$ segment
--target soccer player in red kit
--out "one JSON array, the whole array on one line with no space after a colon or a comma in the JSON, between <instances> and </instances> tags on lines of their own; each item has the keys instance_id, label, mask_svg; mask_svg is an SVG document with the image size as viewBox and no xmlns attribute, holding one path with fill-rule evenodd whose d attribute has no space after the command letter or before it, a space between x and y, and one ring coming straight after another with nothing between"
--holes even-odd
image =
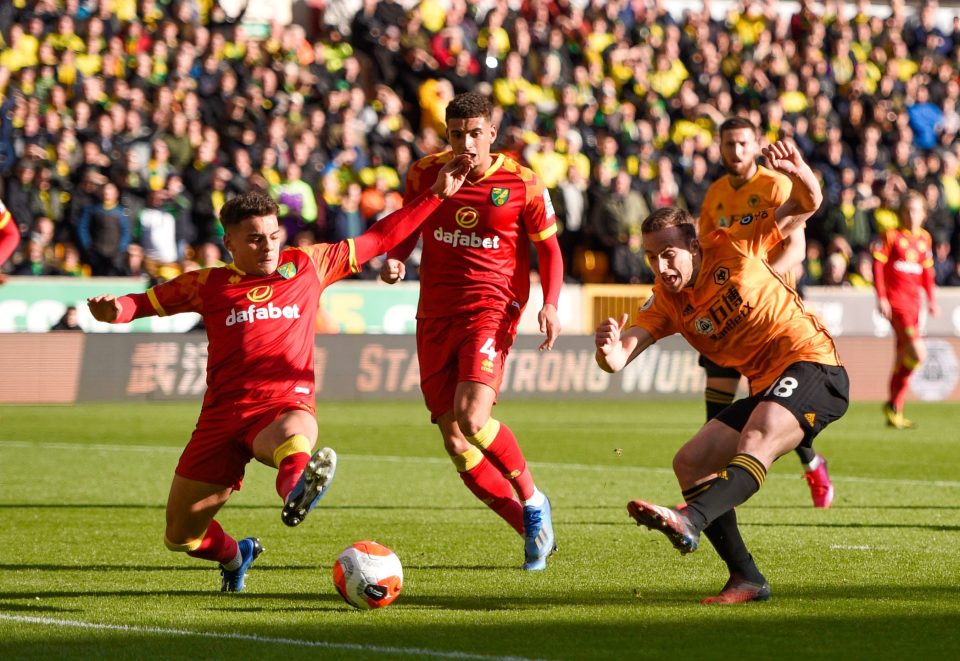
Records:
<instances>
[{"instance_id":1,"label":"soccer player in red kit","mask_svg":"<svg viewBox=\"0 0 960 661\"><path fill-rule=\"evenodd\" d=\"M890 321L896 335L896 357L889 385L889 400L883 406L888 425L898 429L912 428L914 424L903 416L903 408L908 382L912 373L925 358L926 350L919 332L920 290L925 292L928 311L934 317L940 312L934 297L934 276L931 235L921 227L927 215L923 195L912 191L903 196L899 210L900 227L885 233L873 249L874 265L874 279L879 308L884 317Z\"/></svg>"},{"instance_id":2,"label":"soccer player in red kit","mask_svg":"<svg viewBox=\"0 0 960 661\"><path fill-rule=\"evenodd\" d=\"M421 158L409 170L404 200L414 200L444 164L467 153L476 163L463 187L434 211L419 231L389 253L380 277L390 284L405 276L404 259L410 254L420 233L423 239L420 273L421 292L417 316L417 344L423 394L433 422L438 425L447 451L468 489L524 537L524 570L542 570L555 547L550 502L536 486L513 431L491 415L502 380L504 364L516 334L518 321L528 300L531 240L538 253L544 304L538 315L540 330L547 335L539 349L550 350L560 331L557 308L563 270L554 212L545 189L533 172L506 156L489 151L497 135L489 99L475 92L457 95L446 108L447 138L452 150Z\"/></svg>"},{"instance_id":3,"label":"soccer player in red kit","mask_svg":"<svg viewBox=\"0 0 960 661\"><path fill-rule=\"evenodd\" d=\"M0 267L13 254L20 242L20 233L16 222L12 215L0 199ZM4 276L0 273L0 283L2 283Z\"/></svg>"},{"instance_id":4,"label":"soccer player in red kit","mask_svg":"<svg viewBox=\"0 0 960 661\"><path fill-rule=\"evenodd\" d=\"M315 318L321 293L327 285L359 271L361 263L383 253L414 231L422 221L460 186L474 163L468 155L451 160L435 177L435 183L404 208L384 218L361 236L333 244L317 244L302 248L280 249L276 203L262 192L249 192L227 202L221 211L225 244L234 260L225 266L189 272L139 294L97 296L87 302L95 319L121 324L140 317L193 311L202 314L208 337L207 387L198 423L178 463L167 501L165 543L170 550L221 563L222 591L238 592L244 589L246 571L263 549L254 536L238 541L226 534L214 518L234 490L240 488L246 464L252 459L277 468L276 490L285 503L280 516L287 526L297 526L327 490L336 468L336 454L326 447L311 455L318 433L314 400L314 352Z\"/></svg>"}]
</instances>

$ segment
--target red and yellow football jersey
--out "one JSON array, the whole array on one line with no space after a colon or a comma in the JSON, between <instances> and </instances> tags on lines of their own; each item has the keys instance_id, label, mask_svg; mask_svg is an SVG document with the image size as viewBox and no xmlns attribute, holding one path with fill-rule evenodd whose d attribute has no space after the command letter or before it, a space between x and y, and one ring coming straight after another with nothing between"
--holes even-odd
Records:
<instances>
[{"instance_id":1,"label":"red and yellow football jersey","mask_svg":"<svg viewBox=\"0 0 960 661\"><path fill-rule=\"evenodd\" d=\"M19 229L10 212L0 199L0 266L13 254L19 244L20 238Z\"/></svg>"},{"instance_id":2,"label":"red and yellow football jersey","mask_svg":"<svg viewBox=\"0 0 960 661\"><path fill-rule=\"evenodd\" d=\"M493 163L480 179L466 182L455 195L445 200L423 224L421 230L423 242L420 272L421 285L418 318L433 318L457 314L477 309L514 308L519 312L526 304L529 293L530 241L543 241L557 232L555 215L546 190L532 171L502 154L493 154ZM438 171L454 156L451 150L420 159L411 168L408 174L404 199L408 202L435 182Z\"/></svg>"},{"instance_id":3,"label":"red and yellow football jersey","mask_svg":"<svg viewBox=\"0 0 960 661\"><path fill-rule=\"evenodd\" d=\"M656 340L680 332L692 347L719 365L734 368L749 379L752 395L763 391L792 363L806 361L836 366L841 364L832 339L817 317L807 311L795 291L787 287L767 263L768 251L782 241L782 235L774 221L775 206L742 218L730 228L716 230L701 238L702 254L701 266L695 284L675 294L668 292L658 283L654 285L652 295L636 315L634 325L647 330Z\"/></svg>"},{"instance_id":4,"label":"red and yellow football jersey","mask_svg":"<svg viewBox=\"0 0 960 661\"><path fill-rule=\"evenodd\" d=\"M204 405L227 402L261 401L271 397L312 397L314 392L314 350L315 320L321 293L329 284L359 271L352 240L281 250L278 269L270 276L246 275L231 265L188 272L148 290L147 296L157 314L163 316L184 312L196 312L202 315L208 337L207 388Z\"/></svg>"},{"instance_id":5,"label":"red and yellow football jersey","mask_svg":"<svg viewBox=\"0 0 960 661\"><path fill-rule=\"evenodd\" d=\"M885 232L873 248L875 285L879 297L888 299L894 309L905 311L919 310L920 306L919 290L923 289L932 297L934 277L931 235L922 227L917 234L903 228Z\"/></svg>"}]
</instances>

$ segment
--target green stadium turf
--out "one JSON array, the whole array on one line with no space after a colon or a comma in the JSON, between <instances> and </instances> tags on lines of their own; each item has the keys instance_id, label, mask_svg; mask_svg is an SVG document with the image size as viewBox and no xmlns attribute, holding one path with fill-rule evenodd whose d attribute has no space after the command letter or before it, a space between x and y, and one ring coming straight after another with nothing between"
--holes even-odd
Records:
<instances>
[{"instance_id":1,"label":"green stadium turf","mask_svg":"<svg viewBox=\"0 0 960 661\"><path fill-rule=\"evenodd\" d=\"M221 595L215 566L166 551L162 543L165 497L179 451L192 429L198 404L96 405L69 407L0 407L0 658L389 659L400 658L677 659L853 659L949 657L960 642L960 457L956 405L911 403L907 410L919 428L901 433L884 428L879 404L857 404L816 443L828 457L838 494L832 510L814 511L795 456L781 458L760 493L738 511L745 538L773 587L771 602L723 608L699 606L699 598L718 590L726 576L710 545L682 558L661 535L634 526L624 507L628 499L641 497L670 505L680 498L669 468L673 452L699 425L702 407L699 402L504 402L495 412L517 432L540 486L552 497L559 550L544 573L522 573L522 541L469 495L442 452L440 439L419 403L320 404L321 442L337 449L341 460L331 492L300 528L281 525L272 469L251 464L245 484L218 517L234 536L259 535L266 550L248 575L246 594ZM342 602L331 585L330 566L342 548L359 539L375 539L393 548L404 564L406 583L398 602L383 611L357 612Z\"/></svg>"}]
</instances>

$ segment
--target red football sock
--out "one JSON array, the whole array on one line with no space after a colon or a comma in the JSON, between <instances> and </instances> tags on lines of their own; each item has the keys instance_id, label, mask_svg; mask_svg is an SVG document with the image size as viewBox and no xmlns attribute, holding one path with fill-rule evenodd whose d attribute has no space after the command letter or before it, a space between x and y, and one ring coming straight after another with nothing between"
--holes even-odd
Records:
<instances>
[{"instance_id":1,"label":"red football sock","mask_svg":"<svg viewBox=\"0 0 960 661\"><path fill-rule=\"evenodd\" d=\"M234 560L238 551L237 541L225 533L217 521L212 520L198 548L192 551L187 552L187 555L198 558L216 561L224 565Z\"/></svg>"},{"instance_id":2,"label":"red football sock","mask_svg":"<svg viewBox=\"0 0 960 661\"><path fill-rule=\"evenodd\" d=\"M913 370L899 364L891 376L889 387L891 400L894 410L902 412L907 389L908 382Z\"/></svg>"},{"instance_id":3,"label":"red football sock","mask_svg":"<svg viewBox=\"0 0 960 661\"><path fill-rule=\"evenodd\" d=\"M310 459L311 455L305 452L297 452L286 457L281 461L278 467L278 472L275 483L277 492L284 501L301 476Z\"/></svg>"},{"instance_id":4,"label":"red football sock","mask_svg":"<svg viewBox=\"0 0 960 661\"><path fill-rule=\"evenodd\" d=\"M510 482L487 460L485 459L468 471L459 472L460 477L469 490L479 499L522 535L524 530L523 521L523 510L521 505L514 496L514 492Z\"/></svg>"},{"instance_id":5,"label":"red football sock","mask_svg":"<svg viewBox=\"0 0 960 661\"><path fill-rule=\"evenodd\" d=\"M521 501L526 501L532 496L535 490L535 485L531 475L527 468L525 459L514 434L504 423L500 422L499 430L491 443L481 450L490 461L511 483Z\"/></svg>"}]
</instances>

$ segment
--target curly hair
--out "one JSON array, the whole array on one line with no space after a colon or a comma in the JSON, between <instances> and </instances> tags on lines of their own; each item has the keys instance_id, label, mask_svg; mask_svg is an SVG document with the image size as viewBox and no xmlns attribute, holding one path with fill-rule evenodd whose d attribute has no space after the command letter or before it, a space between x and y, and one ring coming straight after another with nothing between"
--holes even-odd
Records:
<instances>
[{"instance_id":1,"label":"curly hair","mask_svg":"<svg viewBox=\"0 0 960 661\"><path fill-rule=\"evenodd\" d=\"M257 190L252 190L231 199L225 203L220 212L220 221L225 229L239 224L248 219L252 218L276 215L279 209L275 201L264 192Z\"/></svg>"},{"instance_id":2,"label":"curly hair","mask_svg":"<svg viewBox=\"0 0 960 661\"><path fill-rule=\"evenodd\" d=\"M447 122L452 119L468 119L480 117L486 117L489 121L492 117L493 105L489 98L481 94L474 92L467 92L458 95L453 98L446 109L446 118Z\"/></svg>"}]
</instances>

